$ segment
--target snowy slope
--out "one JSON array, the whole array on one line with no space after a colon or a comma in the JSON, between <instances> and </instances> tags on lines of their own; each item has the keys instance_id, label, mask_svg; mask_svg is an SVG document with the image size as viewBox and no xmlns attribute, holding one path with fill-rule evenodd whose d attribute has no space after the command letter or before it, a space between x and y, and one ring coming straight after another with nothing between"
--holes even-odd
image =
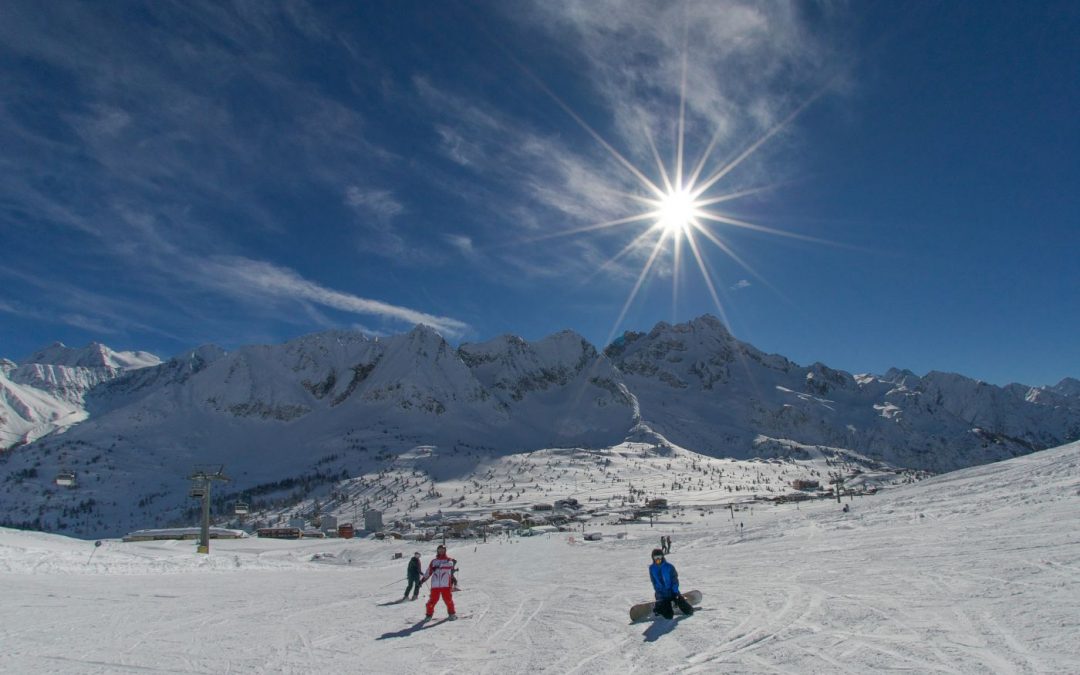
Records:
<instances>
[{"instance_id":1,"label":"snowy slope","mask_svg":"<svg viewBox=\"0 0 1080 675\"><path fill-rule=\"evenodd\" d=\"M9 360L10 366L0 368L0 448L9 448L27 443L58 429L62 429L85 419L86 413L82 406L62 396L57 396L35 386L13 381L10 375L19 369Z\"/></svg>"},{"instance_id":2,"label":"snowy slope","mask_svg":"<svg viewBox=\"0 0 1080 675\"><path fill-rule=\"evenodd\" d=\"M576 533L449 543L449 553L459 561L462 592L454 594L460 620L444 623L445 607L437 606L433 623L421 624L422 603L400 602L406 559L414 549L430 559L434 544L367 540L214 540L209 557L195 555L192 542L106 543L96 552L91 542L0 529L0 579L6 599L0 606L0 671L14 672L432 673L821 672L1080 673L1080 540L1071 524L1080 510L1080 443L1063 447L951 474L848 502L850 514L831 502L755 506L754 511L699 507L677 511L660 523L587 525L604 539L586 542ZM671 535L682 587L703 590L704 601L695 616L628 624L627 607L652 596L645 566L660 534Z\"/></svg>"},{"instance_id":3,"label":"snowy slope","mask_svg":"<svg viewBox=\"0 0 1080 675\"><path fill-rule=\"evenodd\" d=\"M85 397L92 389L129 371L152 367L161 362L157 357L145 352L116 352L98 343L92 343L83 349L70 348L58 342L33 354L20 365L6 359L0 360L0 450L27 443L54 432L62 430L86 419Z\"/></svg>"},{"instance_id":4,"label":"snowy slope","mask_svg":"<svg viewBox=\"0 0 1080 675\"><path fill-rule=\"evenodd\" d=\"M225 355L225 351L215 345L204 345L177 356L161 364L127 372L88 391L84 401L90 414L98 416L133 403L163 388L180 385L194 375Z\"/></svg>"},{"instance_id":5,"label":"snowy slope","mask_svg":"<svg viewBox=\"0 0 1080 675\"><path fill-rule=\"evenodd\" d=\"M297 480L309 488L327 487L333 480L379 470L388 458L420 444L436 444L455 456L430 468L437 474L455 473L489 455L500 455L548 443L619 442L633 419L629 397L613 383L610 365L579 337L556 336L540 345L534 356L552 359L546 364L531 360L515 381L554 373L556 378L517 396L484 385L440 335L422 325L407 334L382 339L349 332L330 332L307 336L282 345L246 347L230 354L204 354L195 367L187 357L133 373L94 390L89 407L99 414L72 432L46 441L33 452L7 456L0 499L7 505L6 522L47 530L73 529L91 536L145 526L163 525L187 517L186 477L197 464L225 464L234 481L229 490L253 490L261 495L283 481ZM79 473L77 489L61 489L49 482L61 469ZM499 377L480 366L480 377Z\"/></svg>"}]
</instances>

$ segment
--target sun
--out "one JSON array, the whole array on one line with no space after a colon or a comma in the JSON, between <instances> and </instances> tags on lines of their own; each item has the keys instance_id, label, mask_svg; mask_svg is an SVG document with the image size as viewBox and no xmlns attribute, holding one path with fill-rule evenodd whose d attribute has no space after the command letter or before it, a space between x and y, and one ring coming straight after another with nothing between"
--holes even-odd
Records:
<instances>
[{"instance_id":1,"label":"sun","mask_svg":"<svg viewBox=\"0 0 1080 675\"><path fill-rule=\"evenodd\" d=\"M657 211L657 225L668 237L677 237L687 234L694 223L699 214L699 205L689 190L683 189L673 189L656 201Z\"/></svg>"},{"instance_id":2,"label":"sun","mask_svg":"<svg viewBox=\"0 0 1080 675\"><path fill-rule=\"evenodd\" d=\"M610 157L638 182L634 191L613 190L644 208L614 219L548 233L531 241L627 227L640 230L621 250L601 265L590 277L600 274L625 257L644 254L645 261L608 336L609 343L652 272L663 266L656 264L662 253L671 255L672 313L674 317L678 303L678 285L683 281L682 266L695 263L707 290L721 317L727 320L719 292L725 287L713 279L718 270L709 262L705 244L712 244L737 265L766 285L767 281L740 257L725 235L725 230L739 229L822 244L834 243L806 235L753 223L727 210L721 204L775 189L776 183L745 187L725 186L724 182L740 165L780 132L831 87L832 79L796 105L788 114L745 145L732 157L721 162L713 161L713 152L724 137L726 125L719 125L695 162L688 162L686 143L686 102L688 61L684 53L675 139L675 157L663 159L648 125L643 130L641 145L651 151L656 171L637 165L618 150L536 75L520 64L526 75L607 152Z\"/></svg>"}]
</instances>

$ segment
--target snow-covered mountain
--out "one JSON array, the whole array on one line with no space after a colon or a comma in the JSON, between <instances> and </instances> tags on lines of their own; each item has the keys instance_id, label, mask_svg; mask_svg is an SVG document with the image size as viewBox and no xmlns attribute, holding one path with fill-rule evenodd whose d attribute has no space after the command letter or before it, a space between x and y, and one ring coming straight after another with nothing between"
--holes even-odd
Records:
<instances>
[{"instance_id":1,"label":"snow-covered mountain","mask_svg":"<svg viewBox=\"0 0 1080 675\"><path fill-rule=\"evenodd\" d=\"M457 354L474 376L513 418L515 426L526 434L526 445L531 449L582 444L592 447L611 445L622 439L635 420L636 414L634 396L622 385L620 373L589 343L573 331L563 331L532 344L519 337L506 335L481 344L464 344Z\"/></svg>"},{"instance_id":2,"label":"snow-covered mountain","mask_svg":"<svg viewBox=\"0 0 1080 675\"><path fill-rule=\"evenodd\" d=\"M733 338L717 318L706 316L675 326L661 323L648 333L627 333L605 350L640 403L641 416L655 430L677 444L710 455L742 458L765 453L781 439L851 449L894 465L939 472L996 461L1080 438L1080 396L1070 395L1069 380L1052 389L1037 389L1015 384L1002 388L956 374L932 372L922 377L896 368L881 376L854 375L817 363L804 368L780 356L765 354Z\"/></svg>"},{"instance_id":3,"label":"snow-covered mountain","mask_svg":"<svg viewBox=\"0 0 1080 675\"><path fill-rule=\"evenodd\" d=\"M51 433L61 430L86 419L85 397L93 389L130 371L149 368L160 364L160 358L145 352L117 352L95 342L82 349L70 348L58 342L32 354L21 365L7 359L0 360L0 449L24 444Z\"/></svg>"},{"instance_id":4,"label":"snow-covered mountain","mask_svg":"<svg viewBox=\"0 0 1080 675\"><path fill-rule=\"evenodd\" d=\"M9 523L90 532L110 531L121 522L150 526L180 517L188 507L184 478L198 464L223 464L233 480L226 493L272 495L284 506L348 478L387 470L396 458L425 446L413 468L435 480L472 474L491 457L550 448L611 448L627 440L722 458L806 457L822 449L864 464L940 472L1020 455L1080 438L1080 399L1073 379L1052 387L994 386L958 375L891 370L883 375L854 375L819 364L801 366L736 340L715 317L705 316L682 325L657 324L649 333L628 332L601 352L576 333L565 331L532 343L509 335L455 349L433 330L422 325L405 334L379 339L344 330L305 336L280 345L248 346L231 353L207 345L160 364L142 353L119 355L94 344L81 355L54 345L34 357L66 363L3 363L5 445L11 445L85 419L66 431L0 455L0 500ZM52 421L35 418L35 434L26 435L27 412L47 399ZM78 489L61 491L50 481L60 470L78 473Z\"/></svg>"},{"instance_id":5,"label":"snow-covered mountain","mask_svg":"<svg viewBox=\"0 0 1080 675\"><path fill-rule=\"evenodd\" d=\"M71 348L60 342L55 342L49 346L37 351L25 360L26 363L43 364L94 369L133 370L158 365L162 361L156 356L144 351L124 352L117 352L100 343L92 342L85 348Z\"/></svg>"}]
</instances>

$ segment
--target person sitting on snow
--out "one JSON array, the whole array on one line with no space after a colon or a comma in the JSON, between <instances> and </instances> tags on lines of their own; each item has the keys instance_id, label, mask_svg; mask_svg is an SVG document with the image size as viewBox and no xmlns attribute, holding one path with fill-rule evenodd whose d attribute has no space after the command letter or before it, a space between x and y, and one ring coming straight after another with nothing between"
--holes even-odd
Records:
<instances>
[{"instance_id":1,"label":"person sitting on snow","mask_svg":"<svg viewBox=\"0 0 1080 675\"><path fill-rule=\"evenodd\" d=\"M677 572L674 566L665 560L663 549L656 548L652 552L652 563L648 569L655 593L655 602L653 612L662 616L667 619L672 619L674 614L672 605L673 601L684 615L691 615L694 611L693 607L684 599L680 592Z\"/></svg>"}]
</instances>

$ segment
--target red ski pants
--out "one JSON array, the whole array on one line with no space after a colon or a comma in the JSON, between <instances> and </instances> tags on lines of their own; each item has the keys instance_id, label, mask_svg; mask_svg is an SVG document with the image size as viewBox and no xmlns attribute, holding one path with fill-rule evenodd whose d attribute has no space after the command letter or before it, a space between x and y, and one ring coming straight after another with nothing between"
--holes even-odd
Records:
<instances>
[{"instance_id":1,"label":"red ski pants","mask_svg":"<svg viewBox=\"0 0 1080 675\"><path fill-rule=\"evenodd\" d=\"M455 609L450 588L430 588L430 597L426 605L426 614L431 615L440 596L445 603L449 614L455 614Z\"/></svg>"}]
</instances>

